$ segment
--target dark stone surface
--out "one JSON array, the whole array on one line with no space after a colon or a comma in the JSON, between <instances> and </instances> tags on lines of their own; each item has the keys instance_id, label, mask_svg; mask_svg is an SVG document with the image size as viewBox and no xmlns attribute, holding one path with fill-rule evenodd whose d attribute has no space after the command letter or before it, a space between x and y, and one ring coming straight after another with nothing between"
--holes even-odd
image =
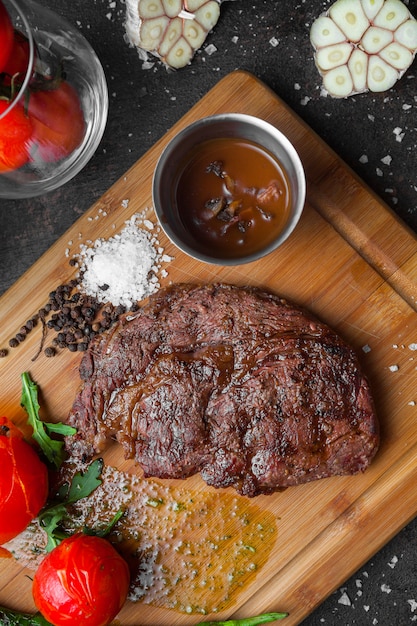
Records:
<instances>
[{"instance_id":1,"label":"dark stone surface","mask_svg":"<svg viewBox=\"0 0 417 626\"><path fill-rule=\"evenodd\" d=\"M101 145L92 159L81 173L61 189L44 196L27 200L0 200L0 294L12 285L67 229L83 213L196 102L222 77L234 69L247 69L266 83L310 125L413 230L417 230L417 192L416 159L417 129L416 62L394 89L382 94L367 94L340 100L323 97L309 41L309 27L316 17L331 4L330 0L243 0L223 2L220 21L191 65L178 72L169 72L158 62L146 70L136 51L124 42L124 3L119 0L41 0L41 4L50 7L76 25L96 50L105 70L110 94L109 120ZM417 572L415 554L417 523L412 522L305 621L306 626L333 625L403 625L417 621ZM417 15L417 1L409 0L409 9ZM401 142L396 139L395 129L404 134ZM207 51L207 44L214 46L212 54Z\"/></svg>"}]
</instances>

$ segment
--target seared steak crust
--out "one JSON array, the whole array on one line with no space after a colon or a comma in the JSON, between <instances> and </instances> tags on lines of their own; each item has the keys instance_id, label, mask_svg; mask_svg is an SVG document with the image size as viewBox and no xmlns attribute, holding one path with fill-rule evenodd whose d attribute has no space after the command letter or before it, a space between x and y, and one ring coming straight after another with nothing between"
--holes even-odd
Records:
<instances>
[{"instance_id":1,"label":"seared steak crust","mask_svg":"<svg viewBox=\"0 0 417 626\"><path fill-rule=\"evenodd\" d=\"M179 283L152 296L146 306L132 316L125 316L115 327L93 340L79 367L83 383L69 416L69 423L77 428L77 435L66 440L71 453L89 457L103 449L108 438L114 437L123 445L126 458L135 458L147 477L184 478L198 472L208 484L218 487L234 486L241 495L254 496L328 476L352 474L365 470L375 454L379 444L378 427L369 386L353 350L334 332L303 309L263 290L221 284L200 286Z\"/></svg>"}]
</instances>

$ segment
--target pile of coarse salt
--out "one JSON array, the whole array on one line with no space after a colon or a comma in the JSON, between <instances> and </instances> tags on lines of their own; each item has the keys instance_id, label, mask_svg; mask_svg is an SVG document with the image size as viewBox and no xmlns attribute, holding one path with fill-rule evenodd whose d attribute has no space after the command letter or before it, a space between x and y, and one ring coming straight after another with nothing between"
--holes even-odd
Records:
<instances>
[{"instance_id":1,"label":"pile of coarse salt","mask_svg":"<svg viewBox=\"0 0 417 626\"><path fill-rule=\"evenodd\" d=\"M159 243L156 234L152 232L154 225L140 214L135 214L129 220L125 222L125 226L121 232L108 239L98 239L90 246L84 244L80 245L80 252L77 256L80 268L79 277L79 290L103 303L110 303L115 306L123 306L129 309L135 303L149 296L160 288L159 276L164 277L168 274L162 267L162 263L171 261L173 259L165 254Z\"/></svg>"}]
</instances>

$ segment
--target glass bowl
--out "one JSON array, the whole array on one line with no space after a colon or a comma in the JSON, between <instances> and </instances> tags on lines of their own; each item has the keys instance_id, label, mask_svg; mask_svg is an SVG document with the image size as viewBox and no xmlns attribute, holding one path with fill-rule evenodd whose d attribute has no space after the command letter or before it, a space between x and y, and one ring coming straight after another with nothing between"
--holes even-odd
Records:
<instances>
[{"instance_id":1,"label":"glass bowl","mask_svg":"<svg viewBox=\"0 0 417 626\"><path fill-rule=\"evenodd\" d=\"M3 0L14 29L13 51L6 67L0 69L0 100L7 101L8 107L0 109L0 198L26 198L46 193L65 184L77 174L91 158L99 145L106 125L108 112L108 92L104 71L98 58L91 46L81 34L61 17L32 0ZM8 133L15 128L17 119L24 115L30 130L18 140L20 144L10 154ZM20 54L23 60L18 68L10 59L18 59ZM24 149L27 158L21 156Z\"/></svg>"}]
</instances>

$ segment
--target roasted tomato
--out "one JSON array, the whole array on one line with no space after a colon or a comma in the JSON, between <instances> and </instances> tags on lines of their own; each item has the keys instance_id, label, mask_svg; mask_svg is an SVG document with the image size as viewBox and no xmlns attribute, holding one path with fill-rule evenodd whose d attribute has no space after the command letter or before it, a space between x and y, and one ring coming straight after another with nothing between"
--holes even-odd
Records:
<instances>
[{"instance_id":1,"label":"roasted tomato","mask_svg":"<svg viewBox=\"0 0 417 626\"><path fill-rule=\"evenodd\" d=\"M0 73L4 71L5 67L10 55L13 46L14 30L8 13L2 1L0 0L0 43L1 41L0 50Z\"/></svg>"},{"instance_id":2,"label":"roasted tomato","mask_svg":"<svg viewBox=\"0 0 417 626\"><path fill-rule=\"evenodd\" d=\"M0 465L1 469L0 478L0 544L7 542L22 532L37 515L46 502L48 491L48 473L46 465L42 462L34 448L25 440L21 431L6 417L0 417Z\"/></svg>"},{"instance_id":3,"label":"roasted tomato","mask_svg":"<svg viewBox=\"0 0 417 626\"><path fill-rule=\"evenodd\" d=\"M33 582L33 598L38 609L46 619L56 626L67 626L72 623L81 626L104 626L110 623L120 610L125 602L129 588L130 576L127 563L106 539L84 534L76 534L64 540L45 557L35 574Z\"/></svg>"},{"instance_id":4,"label":"roasted tomato","mask_svg":"<svg viewBox=\"0 0 417 626\"><path fill-rule=\"evenodd\" d=\"M29 159L29 141L32 136L33 130L32 123L26 114L22 105L16 104L8 114L0 119L0 173L17 169L27 163ZM9 101L0 99L0 115L6 111L9 106Z\"/></svg>"},{"instance_id":5,"label":"roasted tomato","mask_svg":"<svg viewBox=\"0 0 417 626\"><path fill-rule=\"evenodd\" d=\"M41 159L48 162L56 161L66 157L78 147L83 140L85 123L77 92L67 81L61 81L58 87L51 89L46 88L38 91L32 91L30 95L28 112L34 129L31 151L32 158L36 160L38 154Z\"/></svg>"}]
</instances>

